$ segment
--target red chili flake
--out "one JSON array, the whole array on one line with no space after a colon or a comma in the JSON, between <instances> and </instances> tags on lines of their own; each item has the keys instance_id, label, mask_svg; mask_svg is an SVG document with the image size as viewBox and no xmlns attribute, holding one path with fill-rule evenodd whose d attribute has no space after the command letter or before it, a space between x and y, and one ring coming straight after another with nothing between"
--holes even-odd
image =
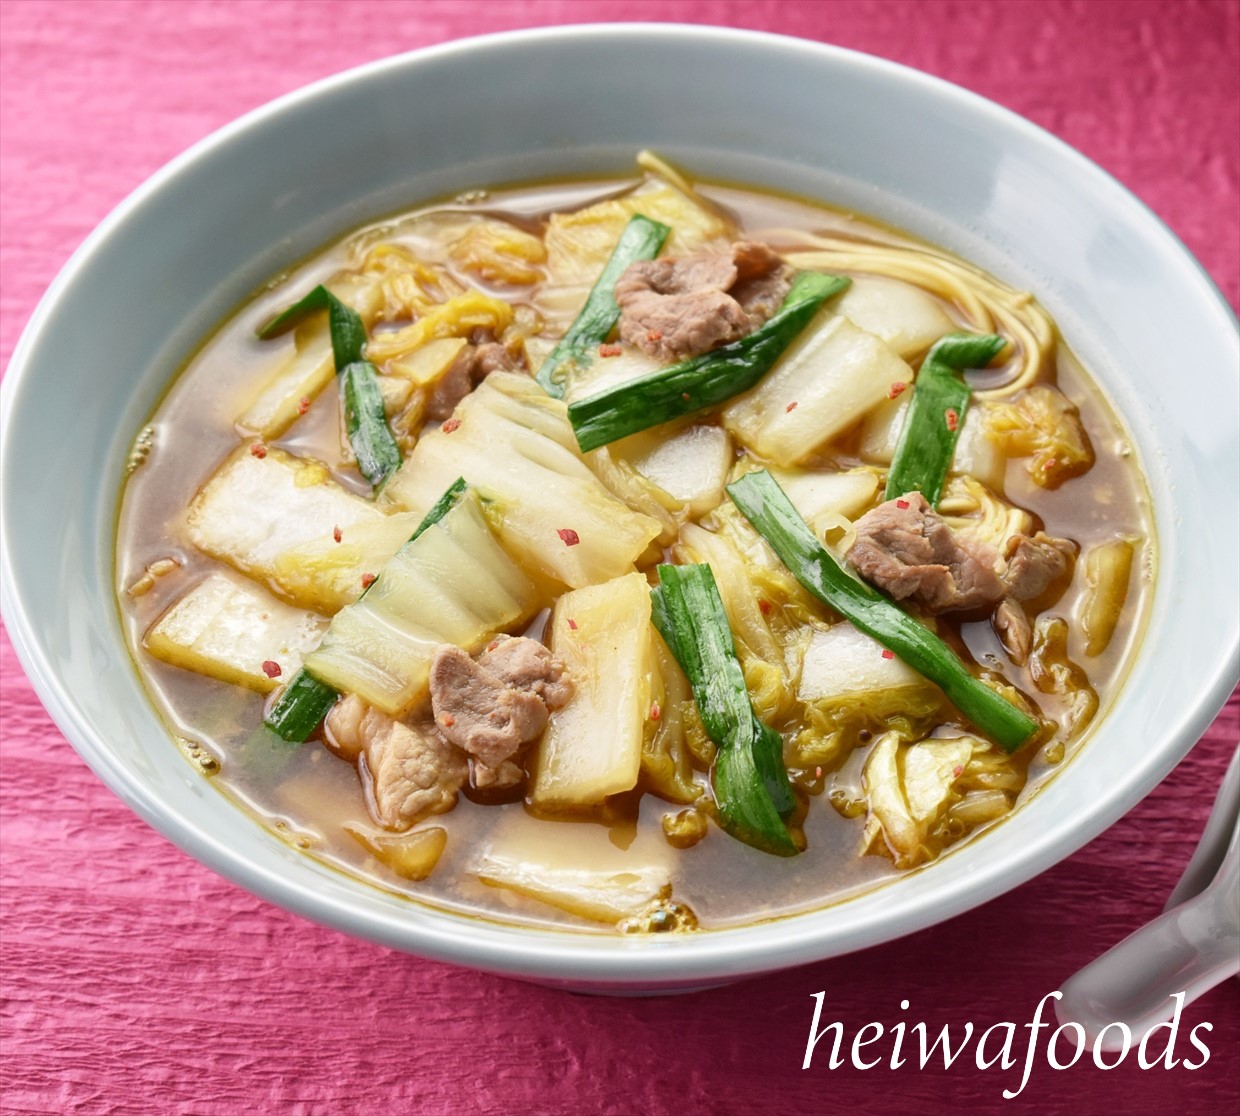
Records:
<instances>
[{"instance_id":1,"label":"red chili flake","mask_svg":"<svg viewBox=\"0 0 1240 1116\"><path fill-rule=\"evenodd\" d=\"M770 615L772 608L771 603L765 599L759 599L758 603L760 611L764 616Z\"/></svg>"},{"instance_id":2,"label":"red chili flake","mask_svg":"<svg viewBox=\"0 0 1240 1116\"><path fill-rule=\"evenodd\" d=\"M1049 470L1055 468L1057 464L1057 459L1052 457L1046 460L1044 464L1044 469Z\"/></svg>"},{"instance_id":3,"label":"red chili flake","mask_svg":"<svg viewBox=\"0 0 1240 1116\"><path fill-rule=\"evenodd\" d=\"M493 640L487 645L486 650L487 652L491 652L495 650L499 645L499 640Z\"/></svg>"},{"instance_id":4,"label":"red chili flake","mask_svg":"<svg viewBox=\"0 0 1240 1116\"><path fill-rule=\"evenodd\" d=\"M882 653L882 657L887 660L891 660L895 658L894 652L889 649L883 649Z\"/></svg>"},{"instance_id":5,"label":"red chili flake","mask_svg":"<svg viewBox=\"0 0 1240 1116\"><path fill-rule=\"evenodd\" d=\"M341 528L338 525L333 528L333 538L336 543L340 543L342 541L343 533Z\"/></svg>"},{"instance_id":6,"label":"red chili flake","mask_svg":"<svg viewBox=\"0 0 1240 1116\"><path fill-rule=\"evenodd\" d=\"M902 381L895 381L890 386L887 393L888 399L895 399L906 390L907 384Z\"/></svg>"},{"instance_id":7,"label":"red chili flake","mask_svg":"<svg viewBox=\"0 0 1240 1116\"><path fill-rule=\"evenodd\" d=\"M798 405L797 401L792 401L787 405L785 409L786 413L789 413L796 409Z\"/></svg>"},{"instance_id":8,"label":"red chili flake","mask_svg":"<svg viewBox=\"0 0 1240 1116\"><path fill-rule=\"evenodd\" d=\"M956 765L953 769L953 778L959 778L963 773L964 767L960 765Z\"/></svg>"},{"instance_id":9,"label":"red chili flake","mask_svg":"<svg viewBox=\"0 0 1240 1116\"><path fill-rule=\"evenodd\" d=\"M656 329L647 330L647 338L649 342L656 343L662 339L664 335L662 330Z\"/></svg>"},{"instance_id":10,"label":"red chili flake","mask_svg":"<svg viewBox=\"0 0 1240 1116\"><path fill-rule=\"evenodd\" d=\"M575 530L566 528L557 529L557 534L566 546L571 546L578 545L580 541L579 535Z\"/></svg>"},{"instance_id":11,"label":"red chili flake","mask_svg":"<svg viewBox=\"0 0 1240 1116\"><path fill-rule=\"evenodd\" d=\"M605 343L600 345L598 350L601 357L607 358L619 356L623 351L621 346L617 344Z\"/></svg>"},{"instance_id":12,"label":"red chili flake","mask_svg":"<svg viewBox=\"0 0 1240 1116\"><path fill-rule=\"evenodd\" d=\"M578 626L575 620L571 618L568 618L567 623L570 629L574 631L578 630Z\"/></svg>"},{"instance_id":13,"label":"red chili flake","mask_svg":"<svg viewBox=\"0 0 1240 1116\"><path fill-rule=\"evenodd\" d=\"M370 573L364 573L361 577L361 584L363 589L367 589L376 580L377 575Z\"/></svg>"},{"instance_id":14,"label":"red chili flake","mask_svg":"<svg viewBox=\"0 0 1240 1116\"><path fill-rule=\"evenodd\" d=\"M271 660L267 660L262 663L262 670L266 676L273 679L278 677L282 674L282 670L278 662Z\"/></svg>"},{"instance_id":15,"label":"red chili flake","mask_svg":"<svg viewBox=\"0 0 1240 1116\"><path fill-rule=\"evenodd\" d=\"M300 398L297 409L300 415L304 415L309 409L311 402L310 398L307 395Z\"/></svg>"},{"instance_id":16,"label":"red chili flake","mask_svg":"<svg viewBox=\"0 0 1240 1116\"><path fill-rule=\"evenodd\" d=\"M461 420L454 418L450 418L441 425L442 431L446 434L450 434L460 427L461 423Z\"/></svg>"},{"instance_id":17,"label":"red chili flake","mask_svg":"<svg viewBox=\"0 0 1240 1116\"><path fill-rule=\"evenodd\" d=\"M652 704L649 715L649 719L656 722L660 720L661 716L661 710L659 704L656 702Z\"/></svg>"},{"instance_id":18,"label":"red chili flake","mask_svg":"<svg viewBox=\"0 0 1240 1116\"><path fill-rule=\"evenodd\" d=\"M682 399L687 402L691 400L691 395L687 392L682 393Z\"/></svg>"},{"instance_id":19,"label":"red chili flake","mask_svg":"<svg viewBox=\"0 0 1240 1116\"><path fill-rule=\"evenodd\" d=\"M440 723L446 727L452 727L455 723L455 717L450 713L444 713L440 718Z\"/></svg>"},{"instance_id":20,"label":"red chili flake","mask_svg":"<svg viewBox=\"0 0 1240 1116\"><path fill-rule=\"evenodd\" d=\"M954 432L958 429L959 417L957 410L950 408L945 411L945 419L948 431Z\"/></svg>"},{"instance_id":21,"label":"red chili flake","mask_svg":"<svg viewBox=\"0 0 1240 1116\"><path fill-rule=\"evenodd\" d=\"M896 507L902 510L907 510L910 506L909 501L902 499L898 499L896 502Z\"/></svg>"},{"instance_id":22,"label":"red chili flake","mask_svg":"<svg viewBox=\"0 0 1240 1116\"><path fill-rule=\"evenodd\" d=\"M817 766L815 769L815 778L822 778L824 773L822 766Z\"/></svg>"},{"instance_id":23,"label":"red chili flake","mask_svg":"<svg viewBox=\"0 0 1240 1116\"><path fill-rule=\"evenodd\" d=\"M268 452L266 446L260 442L252 444L250 448L251 455L258 459L262 459L266 457Z\"/></svg>"}]
</instances>

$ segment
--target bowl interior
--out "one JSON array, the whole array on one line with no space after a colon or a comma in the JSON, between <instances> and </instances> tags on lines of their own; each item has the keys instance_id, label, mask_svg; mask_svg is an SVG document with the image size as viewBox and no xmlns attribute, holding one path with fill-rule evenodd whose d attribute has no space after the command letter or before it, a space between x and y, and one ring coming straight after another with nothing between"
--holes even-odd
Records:
<instances>
[{"instance_id":1,"label":"bowl interior","mask_svg":"<svg viewBox=\"0 0 1240 1116\"><path fill-rule=\"evenodd\" d=\"M1221 706L1236 678L1239 572L1235 546L1202 545L1202 538L1237 540L1237 355L1234 317L1192 258L1144 207L1096 167L1037 128L955 87L862 55L769 36L699 28L623 26L538 31L463 42L375 64L286 98L221 131L164 169L113 213L79 251L45 297L13 357L2 390L4 615L34 685L69 739L107 783L142 816L201 860L253 890L319 921L419 953L501 971L586 984L656 986L717 980L838 954L906 933L984 901L1054 863L1117 819L1171 769ZM293 850L236 810L183 761L149 704L123 645L112 585L114 523L127 449L172 376L200 341L268 278L354 226L434 197L496 183L629 172L639 148L650 147L699 176L791 192L856 209L938 243L1038 296L1129 426L1150 485L1160 542L1160 568L1147 635L1121 699L1077 758L1001 828L931 868L871 894L808 916L676 941L639 941L516 929L430 910L346 878Z\"/></svg>"}]
</instances>

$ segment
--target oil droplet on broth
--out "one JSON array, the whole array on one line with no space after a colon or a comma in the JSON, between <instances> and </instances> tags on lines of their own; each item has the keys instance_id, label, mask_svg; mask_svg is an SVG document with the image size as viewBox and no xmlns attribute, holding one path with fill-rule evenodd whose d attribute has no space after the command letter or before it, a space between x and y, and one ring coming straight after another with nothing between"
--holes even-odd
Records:
<instances>
[{"instance_id":1,"label":"oil droplet on broth","mask_svg":"<svg viewBox=\"0 0 1240 1116\"><path fill-rule=\"evenodd\" d=\"M199 742L182 736L176 736L176 741L179 748L193 766L203 774L209 776L218 774L222 768L222 763L216 755Z\"/></svg>"}]
</instances>

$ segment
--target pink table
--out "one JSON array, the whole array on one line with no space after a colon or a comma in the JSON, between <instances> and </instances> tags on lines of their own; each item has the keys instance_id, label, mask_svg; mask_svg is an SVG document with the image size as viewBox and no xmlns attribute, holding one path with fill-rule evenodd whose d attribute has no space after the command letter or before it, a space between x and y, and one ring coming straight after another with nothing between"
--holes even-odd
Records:
<instances>
[{"instance_id":1,"label":"pink table","mask_svg":"<svg viewBox=\"0 0 1240 1116\"><path fill-rule=\"evenodd\" d=\"M1235 1112L1240 1101L1240 1004L1233 981L1186 1009L1176 1055L1197 1058L1186 1036L1198 1023L1212 1055L1203 1069L1099 1070L1088 1060L1057 1073L1041 1057L1016 1100L1001 1097L1020 1085L1028 1022L1039 1000L1075 969L1156 914L1191 852L1238 734L1239 696L1175 773L1126 819L1067 861L1005 897L921 935L847 958L688 998L636 1001L583 998L402 956L315 926L256 899L200 867L139 821L83 765L40 708L5 638L0 640L3 681L3 1073L0 1108L8 1113L471 1112L499 1113L954 1112L968 1108L1037 1112ZM1224 2L801 2L494 0L487 2L171 2L2 0L3 291L0 295L0 360L6 361L38 297L82 237L126 194L171 157L235 116L302 84L384 55L481 32L592 19L671 20L762 28L868 51L932 72L999 101L1063 137L1129 185L1185 240L1235 305L1240 298L1237 216L1240 193L1240 4ZM979 1071L970 1058L949 1070L828 1068L824 1042L810 1071L800 1069L817 991L827 992L823 1021L840 1020L849 1037L868 1021L988 1026L1006 1020L1020 1025L1015 1068Z\"/></svg>"}]
</instances>

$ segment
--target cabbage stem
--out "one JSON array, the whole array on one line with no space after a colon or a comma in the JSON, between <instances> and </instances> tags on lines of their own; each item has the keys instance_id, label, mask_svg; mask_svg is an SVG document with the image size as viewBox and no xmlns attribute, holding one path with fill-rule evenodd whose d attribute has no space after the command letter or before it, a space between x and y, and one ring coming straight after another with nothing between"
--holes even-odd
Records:
<instances>
[{"instance_id":1,"label":"cabbage stem","mask_svg":"<svg viewBox=\"0 0 1240 1116\"><path fill-rule=\"evenodd\" d=\"M716 405L755 386L809 322L826 299L844 290L851 282L847 278L815 272L798 273L780 309L760 327L742 339L569 404L568 412L581 452L587 452L631 434Z\"/></svg>"},{"instance_id":2,"label":"cabbage stem","mask_svg":"<svg viewBox=\"0 0 1240 1116\"><path fill-rule=\"evenodd\" d=\"M727 487L731 499L803 586L818 599L940 687L957 709L985 734L1011 753L1026 743L1040 728L1035 720L976 677L943 641L872 587L851 576L813 534L773 477L764 470L750 473Z\"/></svg>"},{"instance_id":3,"label":"cabbage stem","mask_svg":"<svg viewBox=\"0 0 1240 1116\"><path fill-rule=\"evenodd\" d=\"M303 743L322 721L340 695L334 688L318 680L303 667L296 673L265 717L264 724L287 742ZM409 542L413 542L428 528L439 521L457 504L467 488L464 478L458 478L431 508L410 537ZM364 596L376 582L371 582L362 592L359 598Z\"/></svg>"},{"instance_id":4,"label":"cabbage stem","mask_svg":"<svg viewBox=\"0 0 1240 1116\"><path fill-rule=\"evenodd\" d=\"M999 335L956 332L941 338L929 351L916 378L912 397L889 471L885 499L893 499L913 491L921 492L929 503L937 509L972 393L961 374L962 369L986 367L1007 342Z\"/></svg>"},{"instance_id":5,"label":"cabbage stem","mask_svg":"<svg viewBox=\"0 0 1240 1116\"><path fill-rule=\"evenodd\" d=\"M755 716L722 602L709 564L659 565L659 583L651 592L653 622L689 680L706 732L718 747L713 774L713 785L722 825L733 836L764 851L787 857L800 852L782 818L795 804L784 767L781 736Z\"/></svg>"}]
</instances>

